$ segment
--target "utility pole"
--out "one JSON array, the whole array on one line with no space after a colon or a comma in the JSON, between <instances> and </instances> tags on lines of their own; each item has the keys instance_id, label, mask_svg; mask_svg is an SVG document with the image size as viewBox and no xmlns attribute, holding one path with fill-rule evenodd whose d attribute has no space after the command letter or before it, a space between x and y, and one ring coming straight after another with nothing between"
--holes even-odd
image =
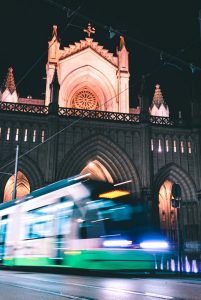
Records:
<instances>
[{"instance_id":1,"label":"utility pole","mask_svg":"<svg viewBox=\"0 0 201 300\"><path fill-rule=\"evenodd\" d=\"M172 202L172 207L176 208L177 212L177 235L178 253L179 269L180 275L182 272L182 248L181 231L180 216L181 198L181 188L179 184L174 183L172 187L172 197L173 195Z\"/></svg>"},{"instance_id":2,"label":"utility pole","mask_svg":"<svg viewBox=\"0 0 201 300\"><path fill-rule=\"evenodd\" d=\"M177 231L178 247L178 255L179 267L179 271L181 275L182 271L182 245L181 234L180 215L180 206L181 200L182 199L178 200L179 202L179 206L175 209L177 209Z\"/></svg>"},{"instance_id":3,"label":"utility pole","mask_svg":"<svg viewBox=\"0 0 201 300\"><path fill-rule=\"evenodd\" d=\"M19 150L19 145L16 146L16 151L15 166L14 180L14 184L13 191L12 199L13 201L16 197L16 194L17 180L18 162Z\"/></svg>"}]
</instances>

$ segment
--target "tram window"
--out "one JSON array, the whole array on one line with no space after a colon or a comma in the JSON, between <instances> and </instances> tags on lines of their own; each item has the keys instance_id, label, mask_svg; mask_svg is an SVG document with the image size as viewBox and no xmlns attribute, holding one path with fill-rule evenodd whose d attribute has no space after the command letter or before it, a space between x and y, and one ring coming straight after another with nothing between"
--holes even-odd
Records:
<instances>
[{"instance_id":1,"label":"tram window","mask_svg":"<svg viewBox=\"0 0 201 300\"><path fill-rule=\"evenodd\" d=\"M80 224L80 236L79 234L80 239L87 239L87 227L86 222L84 222Z\"/></svg>"},{"instance_id":2,"label":"tram window","mask_svg":"<svg viewBox=\"0 0 201 300\"><path fill-rule=\"evenodd\" d=\"M49 212L45 212L44 208L39 208L41 209L36 209L27 213L27 216L25 226L25 239L29 239L44 238L52 235L53 221L53 215Z\"/></svg>"},{"instance_id":3,"label":"tram window","mask_svg":"<svg viewBox=\"0 0 201 300\"><path fill-rule=\"evenodd\" d=\"M6 219L2 219L0 222L0 243L3 243L5 240L6 233L7 227L7 217Z\"/></svg>"},{"instance_id":4,"label":"tram window","mask_svg":"<svg viewBox=\"0 0 201 300\"><path fill-rule=\"evenodd\" d=\"M59 234L63 235L71 233L70 232L70 222L73 210L72 211L72 207L70 208L71 207L67 208L68 207L60 209L59 210L57 214L58 226L58 228Z\"/></svg>"},{"instance_id":5,"label":"tram window","mask_svg":"<svg viewBox=\"0 0 201 300\"><path fill-rule=\"evenodd\" d=\"M119 228L124 231L128 231L131 227L133 214L133 210L132 206L126 203L119 200L115 201L108 199L98 199L100 200L95 200L87 203L87 212L85 216L85 221L80 223L79 237L82 239L97 238L107 235L114 234L119 234Z\"/></svg>"},{"instance_id":6,"label":"tram window","mask_svg":"<svg viewBox=\"0 0 201 300\"><path fill-rule=\"evenodd\" d=\"M69 221L72 214L73 202L66 200L66 201L36 209L31 211L27 212L27 217L25 223L25 239L32 239L49 237L55 234L62 234L62 235L70 233L70 225ZM55 227L55 219L57 224L57 230Z\"/></svg>"}]
</instances>

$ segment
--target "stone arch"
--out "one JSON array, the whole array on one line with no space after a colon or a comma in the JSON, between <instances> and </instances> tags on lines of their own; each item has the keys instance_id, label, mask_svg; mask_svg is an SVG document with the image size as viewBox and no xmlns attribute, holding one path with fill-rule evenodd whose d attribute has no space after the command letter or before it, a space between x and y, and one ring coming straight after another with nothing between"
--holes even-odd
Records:
<instances>
[{"instance_id":1,"label":"stone arch","mask_svg":"<svg viewBox=\"0 0 201 300\"><path fill-rule=\"evenodd\" d=\"M20 171L17 172L16 196L14 197L19 198L20 198L30 193L30 185L28 180L26 176ZM4 193L4 197L3 202L7 202L12 200L13 199L14 181L14 175L11 175L7 182L5 186Z\"/></svg>"},{"instance_id":2,"label":"stone arch","mask_svg":"<svg viewBox=\"0 0 201 300\"><path fill-rule=\"evenodd\" d=\"M159 211L160 229L163 234L168 238L168 240L175 244L177 241L178 243L177 236L177 221L178 223L177 216L177 209L173 207L172 206L171 202L172 196L172 188L173 182L169 180L165 180L161 186L160 188L158 197L159 201Z\"/></svg>"},{"instance_id":3,"label":"stone arch","mask_svg":"<svg viewBox=\"0 0 201 300\"><path fill-rule=\"evenodd\" d=\"M198 201L196 193L196 187L193 181L189 175L179 166L173 163L171 163L162 168L158 173L155 179L154 186L154 192L155 200L153 209L155 213L157 212L156 222L161 224L161 214L159 217L159 191L162 186L166 181L170 181L173 183L177 183L180 185L182 194L181 197L181 209L180 207L181 214L180 223L184 246L188 248L192 240L194 244L194 247L198 247L198 224L198 219L196 215L196 211L198 210ZM177 242L176 228L175 228L177 221L177 210L172 207L171 202L171 198L169 198L170 213L172 214L173 220L174 224L169 222L169 224L166 228L166 232L170 239L173 243Z\"/></svg>"},{"instance_id":4,"label":"stone arch","mask_svg":"<svg viewBox=\"0 0 201 300\"><path fill-rule=\"evenodd\" d=\"M93 160L95 161L91 161L81 172L81 176L82 175L90 173L91 174L90 178L95 179L106 181L112 183L113 183L113 180L110 174L103 164L99 163L101 162L97 160Z\"/></svg>"},{"instance_id":5,"label":"stone arch","mask_svg":"<svg viewBox=\"0 0 201 300\"><path fill-rule=\"evenodd\" d=\"M27 178L30 185L30 190L32 191L44 185L44 181L43 178L42 173L36 162L34 161L30 158L26 156L21 157L23 158L19 158L18 165L18 171L22 172L26 177ZM5 162L5 166L2 170L2 172L13 174L14 172L15 155L8 157L4 160ZM2 201L6 184L8 180L9 176L2 174L0 177L0 197L1 201Z\"/></svg>"},{"instance_id":6,"label":"stone arch","mask_svg":"<svg viewBox=\"0 0 201 300\"><path fill-rule=\"evenodd\" d=\"M59 172L57 175L58 179L75 175L79 174L86 166L89 162L93 161L97 161L105 167L109 173L114 183L123 182L129 180L133 180L129 186L136 196L140 198L140 194L141 186L139 176L136 169L126 153L116 144L112 142L105 137L101 135L96 135L78 144L73 146L73 149L68 152L61 163L59 168Z\"/></svg>"},{"instance_id":7,"label":"stone arch","mask_svg":"<svg viewBox=\"0 0 201 300\"><path fill-rule=\"evenodd\" d=\"M193 181L186 171L181 168L181 167L174 163L171 163L167 165L160 169L154 181L154 194L157 195L163 182L168 179L174 183L176 183L180 184L182 192L182 200L187 201L193 200L197 200L196 189L196 187Z\"/></svg>"},{"instance_id":8,"label":"stone arch","mask_svg":"<svg viewBox=\"0 0 201 300\"><path fill-rule=\"evenodd\" d=\"M117 96L113 87L109 79L106 74L104 74L97 69L91 66L87 65L78 68L74 70L64 78L60 85L59 104L62 107L70 107L72 97L75 92L80 89L84 86L88 86L97 95L100 102L99 109L102 110L108 110L117 111Z\"/></svg>"}]
</instances>

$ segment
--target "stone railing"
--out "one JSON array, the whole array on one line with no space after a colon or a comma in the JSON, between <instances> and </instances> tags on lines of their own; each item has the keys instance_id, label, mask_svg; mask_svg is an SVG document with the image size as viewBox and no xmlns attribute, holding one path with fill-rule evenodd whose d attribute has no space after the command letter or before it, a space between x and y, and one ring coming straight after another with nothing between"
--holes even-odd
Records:
<instances>
[{"instance_id":1,"label":"stone railing","mask_svg":"<svg viewBox=\"0 0 201 300\"><path fill-rule=\"evenodd\" d=\"M126 122L139 123L139 115L122 113L113 112L101 111L86 110L71 108L59 108L58 113L61 116L74 117L84 119L88 119L114 121Z\"/></svg>"},{"instance_id":2,"label":"stone railing","mask_svg":"<svg viewBox=\"0 0 201 300\"><path fill-rule=\"evenodd\" d=\"M50 110L48 106L42 105L35 105L18 103L2 102L0 104L0 112L6 111L7 112L25 113L46 115L50 113L53 113L62 117L76 118L81 119L87 119L122 122L139 124L140 123L150 123L154 125L173 126L178 123L166 117L159 117L149 116L145 119L140 116L142 115L136 114L130 114L113 112L103 111L85 110L73 108L64 108L60 107L55 111Z\"/></svg>"},{"instance_id":3,"label":"stone railing","mask_svg":"<svg viewBox=\"0 0 201 300\"><path fill-rule=\"evenodd\" d=\"M5 102L1 102L0 105L0 113L1 111L14 112L26 113L41 114L48 114L48 106L40 105L33 105L29 104L15 103Z\"/></svg>"}]
</instances>

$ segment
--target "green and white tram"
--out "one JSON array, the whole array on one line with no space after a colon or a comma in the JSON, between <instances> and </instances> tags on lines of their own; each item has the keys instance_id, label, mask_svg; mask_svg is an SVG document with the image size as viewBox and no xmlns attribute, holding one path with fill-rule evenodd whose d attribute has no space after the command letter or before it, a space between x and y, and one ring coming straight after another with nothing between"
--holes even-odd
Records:
<instances>
[{"instance_id":1,"label":"green and white tram","mask_svg":"<svg viewBox=\"0 0 201 300\"><path fill-rule=\"evenodd\" d=\"M45 266L100 270L154 270L154 256L151 251L140 249L134 249L134 235L136 223L135 221L136 211L134 203L129 192L125 190L121 190L114 186L107 183L89 180L86 177L78 176L69 179L65 179L35 191L24 197L0 205L0 261L3 265L10 266Z\"/></svg>"}]
</instances>

